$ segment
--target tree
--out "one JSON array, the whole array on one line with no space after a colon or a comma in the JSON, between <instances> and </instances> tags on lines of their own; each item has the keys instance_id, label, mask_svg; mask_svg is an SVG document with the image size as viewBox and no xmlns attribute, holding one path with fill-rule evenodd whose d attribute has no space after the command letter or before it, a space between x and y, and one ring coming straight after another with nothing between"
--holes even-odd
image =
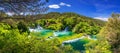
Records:
<instances>
[{"instance_id":1,"label":"tree","mask_svg":"<svg viewBox=\"0 0 120 53\"><path fill-rule=\"evenodd\" d=\"M0 11L0 18L7 17L8 15L4 12Z\"/></svg>"},{"instance_id":2,"label":"tree","mask_svg":"<svg viewBox=\"0 0 120 53\"><path fill-rule=\"evenodd\" d=\"M84 52L89 53L112 53L111 48L111 46L105 37L105 35L102 35L101 32L106 32L106 30L103 30L106 28L102 28L102 29L98 35L97 33L97 40L93 40L88 43L85 45L86 49L86 51Z\"/></svg>"},{"instance_id":3,"label":"tree","mask_svg":"<svg viewBox=\"0 0 120 53\"><path fill-rule=\"evenodd\" d=\"M86 22L81 22L78 24L76 24L72 31L76 33L85 33L89 35L95 35L100 32L99 31L101 28L98 26L89 26L91 25Z\"/></svg>"},{"instance_id":4,"label":"tree","mask_svg":"<svg viewBox=\"0 0 120 53\"><path fill-rule=\"evenodd\" d=\"M87 46L87 52L93 51L92 53L96 53L94 51L96 51L98 53L119 53L120 51L120 14L112 14L111 19L110 17L105 27L104 26L98 35L98 40L97 41L90 44L88 48Z\"/></svg>"},{"instance_id":5,"label":"tree","mask_svg":"<svg viewBox=\"0 0 120 53\"><path fill-rule=\"evenodd\" d=\"M92 41L89 43L85 45L86 49L86 53L112 53L110 49L111 46L109 44L107 40L105 40L102 36L102 38L96 41Z\"/></svg>"},{"instance_id":6,"label":"tree","mask_svg":"<svg viewBox=\"0 0 120 53\"><path fill-rule=\"evenodd\" d=\"M24 22L19 22L17 26L19 30L20 33L27 32L29 33L29 29L28 28Z\"/></svg>"},{"instance_id":7,"label":"tree","mask_svg":"<svg viewBox=\"0 0 120 53\"><path fill-rule=\"evenodd\" d=\"M74 49L70 46L63 46L60 44L60 40L55 38L56 39L47 40L43 38L33 35L29 34L31 35L29 37L28 35L24 33L25 34L20 34L18 29L10 29L10 26L7 24L0 23L0 53L78 53L78 51L72 50Z\"/></svg>"},{"instance_id":8,"label":"tree","mask_svg":"<svg viewBox=\"0 0 120 53\"><path fill-rule=\"evenodd\" d=\"M2 11L8 13L8 12L13 13L18 15L25 14L38 14L44 12L48 9L45 5L48 1L49 0L0 0L0 11Z\"/></svg>"},{"instance_id":9,"label":"tree","mask_svg":"<svg viewBox=\"0 0 120 53\"><path fill-rule=\"evenodd\" d=\"M120 51L120 14L112 14L111 19L110 17L106 26L105 26L103 30L100 34L105 37L105 40L106 38L111 46L111 50L114 52L112 53L119 53Z\"/></svg>"}]
</instances>

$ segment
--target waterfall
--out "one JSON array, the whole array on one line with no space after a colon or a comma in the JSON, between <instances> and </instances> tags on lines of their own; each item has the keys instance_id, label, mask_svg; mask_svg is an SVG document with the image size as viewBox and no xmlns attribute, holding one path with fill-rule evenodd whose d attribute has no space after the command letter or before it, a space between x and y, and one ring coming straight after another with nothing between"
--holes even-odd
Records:
<instances>
[{"instance_id":1,"label":"waterfall","mask_svg":"<svg viewBox=\"0 0 120 53\"><path fill-rule=\"evenodd\" d=\"M58 36L55 31L54 33L53 31L54 36Z\"/></svg>"},{"instance_id":2,"label":"waterfall","mask_svg":"<svg viewBox=\"0 0 120 53\"><path fill-rule=\"evenodd\" d=\"M30 32L34 32L32 31L36 32L40 32L39 31L44 29L39 25L38 24L37 28L33 29L35 28L31 28L29 27Z\"/></svg>"},{"instance_id":3,"label":"waterfall","mask_svg":"<svg viewBox=\"0 0 120 53\"><path fill-rule=\"evenodd\" d=\"M65 32L68 31L69 27L66 27L64 30Z\"/></svg>"},{"instance_id":4,"label":"waterfall","mask_svg":"<svg viewBox=\"0 0 120 53\"><path fill-rule=\"evenodd\" d=\"M39 24L37 27L38 30L42 30L43 29Z\"/></svg>"}]
</instances>

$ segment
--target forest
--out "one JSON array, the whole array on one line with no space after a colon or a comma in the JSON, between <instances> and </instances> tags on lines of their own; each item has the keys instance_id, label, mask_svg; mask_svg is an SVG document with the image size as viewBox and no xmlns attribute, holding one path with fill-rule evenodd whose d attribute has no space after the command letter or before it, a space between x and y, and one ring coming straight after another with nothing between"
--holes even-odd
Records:
<instances>
[{"instance_id":1,"label":"forest","mask_svg":"<svg viewBox=\"0 0 120 53\"><path fill-rule=\"evenodd\" d=\"M105 21L97 19L83 15L78 14L73 12L62 12L64 13L58 12L54 12L42 13L49 9L47 7L43 9L39 8L41 9L35 8L38 7L37 5L42 6L43 6L48 2L50 1L46 0L45 1L47 2L37 3L39 1L37 0L33 0L35 1L29 0L23 1L25 0L17 0L19 1L13 0L15 1L9 0L0 0L0 2L2 5L0 4L0 8L5 8L8 12L10 11L16 13L11 16L7 14L5 10L0 11L0 53L120 53L120 26L119 28L120 22L120 14L116 13L112 13L108 21ZM26 14L26 12L30 12L30 14ZM15 8L12 7L15 7L15 5L19 6ZM13 6L8 6L8 5L12 5ZM36 5L31 6L34 4ZM23 7L26 6L27 8ZM22 14L19 13L24 13ZM22 6L23 5L25 6ZM29 8L30 7L32 8ZM28 9L30 10L27 10Z\"/></svg>"},{"instance_id":2,"label":"forest","mask_svg":"<svg viewBox=\"0 0 120 53\"><path fill-rule=\"evenodd\" d=\"M112 14L112 15L108 22L104 21L95 19L81 15L76 14L76 13L69 12L63 13L55 12L51 12L47 14L44 14L34 15L35 18L34 21L26 21L26 18L29 18L29 20L33 20L30 15L25 16L21 16L23 18L19 20L20 16L8 16L7 15L3 13L4 14L0 13L5 16L1 16L2 19L0 25L0 49L1 47L0 52L4 53L8 52L11 53L15 53L19 51L21 53L21 52L26 53L42 53L40 52L47 53L58 53L56 52L63 53L76 53L83 52L83 51L87 53L99 53L97 52L104 53L112 53L112 51L117 52L119 52L118 46L116 46L116 44L118 45L120 43L116 41L120 40L116 38L120 37L116 34L119 34L119 29L118 29L119 27L116 28L117 25L119 25L119 14ZM79 42L77 46L84 47L81 49L78 47L79 48L74 48L72 47L76 47L73 43L77 44L74 42L71 44L66 44L63 48L62 44L64 41L73 39L81 37L84 36L86 37L89 36L96 36L97 41L93 40L88 40L90 39L86 38L78 41L88 41L85 43L86 42L82 43L85 44L81 46L81 42L80 44ZM60 31L64 30L67 26L67 31L69 31L72 33L70 34L61 34L58 36L49 40L45 40L48 38L52 35L53 35L53 31ZM53 30L52 31L52 32L47 31L43 32L47 34L42 34L42 32L38 32L32 31L31 33L29 29L32 28L34 29L38 27L39 25L45 29ZM39 18L37 17L41 16L43 17ZM109 34L112 35L114 36L109 36ZM102 43L103 41L104 43L104 44ZM115 30L114 32L112 31ZM115 32L117 32L118 30L118 33ZM110 40L110 44L109 42ZM7 18L8 17L10 18ZM113 40L115 41L112 41Z\"/></svg>"}]
</instances>

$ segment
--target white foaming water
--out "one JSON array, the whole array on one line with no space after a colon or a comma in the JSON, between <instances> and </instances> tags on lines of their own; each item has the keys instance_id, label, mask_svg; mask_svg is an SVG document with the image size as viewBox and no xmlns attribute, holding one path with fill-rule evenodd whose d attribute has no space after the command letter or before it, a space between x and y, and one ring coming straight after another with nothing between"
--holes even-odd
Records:
<instances>
[{"instance_id":1,"label":"white foaming water","mask_svg":"<svg viewBox=\"0 0 120 53\"><path fill-rule=\"evenodd\" d=\"M84 38L86 37L84 36L82 36L82 37L70 40L64 41L62 44L63 47L65 43L72 43Z\"/></svg>"},{"instance_id":2,"label":"white foaming water","mask_svg":"<svg viewBox=\"0 0 120 53\"><path fill-rule=\"evenodd\" d=\"M82 36L82 37L71 40L64 41L63 43L70 43L75 42L81 39L85 38L85 36Z\"/></svg>"},{"instance_id":3,"label":"white foaming water","mask_svg":"<svg viewBox=\"0 0 120 53\"><path fill-rule=\"evenodd\" d=\"M30 32L39 32L39 31L44 29L39 25L38 24L37 28L34 29L30 28L29 27Z\"/></svg>"},{"instance_id":4,"label":"white foaming water","mask_svg":"<svg viewBox=\"0 0 120 53\"><path fill-rule=\"evenodd\" d=\"M64 30L64 31L68 31L68 27L67 26Z\"/></svg>"},{"instance_id":5,"label":"white foaming water","mask_svg":"<svg viewBox=\"0 0 120 53\"><path fill-rule=\"evenodd\" d=\"M42 30L43 29L39 24L37 27L38 30Z\"/></svg>"},{"instance_id":6,"label":"white foaming water","mask_svg":"<svg viewBox=\"0 0 120 53\"><path fill-rule=\"evenodd\" d=\"M63 47L64 45L64 44L68 43L72 43L77 41L81 39L87 38L92 40L96 40L98 39L94 39L89 36L82 36L82 37L70 40L64 41L62 44Z\"/></svg>"}]
</instances>

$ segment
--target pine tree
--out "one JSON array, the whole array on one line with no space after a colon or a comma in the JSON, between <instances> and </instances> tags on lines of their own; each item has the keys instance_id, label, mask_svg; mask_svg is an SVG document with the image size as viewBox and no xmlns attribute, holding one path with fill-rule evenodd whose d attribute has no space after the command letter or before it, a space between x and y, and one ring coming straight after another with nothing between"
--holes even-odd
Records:
<instances>
[{"instance_id":1,"label":"pine tree","mask_svg":"<svg viewBox=\"0 0 120 53\"><path fill-rule=\"evenodd\" d=\"M30 14L37 14L42 13L46 11L48 8L44 5L49 1L47 0L0 0L0 11L8 12L13 13L18 15L23 14L29 13Z\"/></svg>"}]
</instances>

